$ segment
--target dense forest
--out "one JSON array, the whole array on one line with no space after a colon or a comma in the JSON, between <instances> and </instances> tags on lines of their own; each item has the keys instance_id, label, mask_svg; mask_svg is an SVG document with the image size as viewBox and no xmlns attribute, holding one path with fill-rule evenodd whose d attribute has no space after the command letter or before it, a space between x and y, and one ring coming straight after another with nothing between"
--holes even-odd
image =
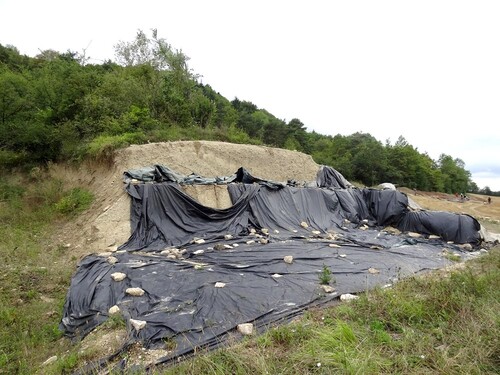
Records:
<instances>
[{"instance_id":1,"label":"dense forest","mask_svg":"<svg viewBox=\"0 0 500 375\"><path fill-rule=\"evenodd\" d=\"M421 153L401 136L394 144L383 144L368 133L355 133L351 135L325 135L307 131L306 125L296 118L287 122L276 117L251 102L235 98L231 101L221 95L208 84L202 84L199 76L188 67L189 58L180 50L173 48L152 29L151 36L139 30L134 41L118 42L115 47L115 59L92 65L83 53L46 50L34 57L22 56L15 46L0 46L0 165L1 169L26 168L64 160L77 162L87 158L107 159L111 157L115 149L129 145L149 142L200 139L266 145L300 151L311 155L317 163L333 166L349 180L372 186L385 182L427 191L492 193L488 187L479 190L462 160L443 154L435 161L425 153Z\"/></svg>"}]
</instances>

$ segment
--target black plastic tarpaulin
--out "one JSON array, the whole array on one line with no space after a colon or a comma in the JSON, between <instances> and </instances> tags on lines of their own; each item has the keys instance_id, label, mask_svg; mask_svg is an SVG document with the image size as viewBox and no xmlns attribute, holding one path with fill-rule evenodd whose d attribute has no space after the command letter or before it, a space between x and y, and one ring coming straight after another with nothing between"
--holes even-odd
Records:
<instances>
[{"instance_id":1,"label":"black plastic tarpaulin","mask_svg":"<svg viewBox=\"0 0 500 375\"><path fill-rule=\"evenodd\" d=\"M357 293L379 285L391 284L400 277L445 266L450 263L442 253L443 248L466 255L459 247L446 241L475 243L479 241L478 224L471 216L427 212L423 214L409 211L407 197L398 191L331 187L320 188L298 188L255 178L240 169L247 182L229 183L228 189L233 205L225 210L205 207L183 192L176 181L126 185L131 199L132 237L113 254L89 255L80 262L68 292L60 327L68 335L75 338L82 337L108 318L110 308L116 305L126 319L130 334L129 342L141 342L148 347L161 348L166 341L175 343L175 349L158 361L163 363L203 347L216 347L242 323L252 323L259 330L300 313L304 308L336 299L343 293ZM390 225L402 230L441 235L442 239L414 238L405 234L395 235L383 229ZM320 284L319 277L324 266L334 275L333 291L326 292ZM144 293L136 297L127 292L127 288L140 288ZM120 272L126 276L116 282L112 275ZM132 321L144 322L140 329L132 326Z\"/></svg>"}]
</instances>

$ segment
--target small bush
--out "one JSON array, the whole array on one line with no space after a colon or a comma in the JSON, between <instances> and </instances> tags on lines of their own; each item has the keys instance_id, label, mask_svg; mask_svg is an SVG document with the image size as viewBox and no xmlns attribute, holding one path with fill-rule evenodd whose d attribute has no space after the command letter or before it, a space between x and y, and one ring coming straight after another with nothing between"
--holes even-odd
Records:
<instances>
[{"instance_id":1,"label":"small bush","mask_svg":"<svg viewBox=\"0 0 500 375\"><path fill-rule=\"evenodd\" d=\"M95 159L104 161L112 159L115 150L126 147L132 144L141 144L147 141L146 135L140 131L136 133L126 133L114 136L102 135L97 137L90 142L87 147L87 154Z\"/></svg>"},{"instance_id":2,"label":"small bush","mask_svg":"<svg viewBox=\"0 0 500 375\"><path fill-rule=\"evenodd\" d=\"M0 149L0 169L2 168L9 169L18 166L26 161L27 157L25 153L10 151L12 150Z\"/></svg>"},{"instance_id":3,"label":"small bush","mask_svg":"<svg viewBox=\"0 0 500 375\"><path fill-rule=\"evenodd\" d=\"M327 285L332 281L332 277L331 270L325 265L323 265L323 268L319 275L319 281L321 285Z\"/></svg>"},{"instance_id":4,"label":"small bush","mask_svg":"<svg viewBox=\"0 0 500 375\"><path fill-rule=\"evenodd\" d=\"M83 211L89 207L93 200L93 194L83 189L79 188L74 188L65 194L55 205L55 209L59 212L66 215L76 213Z\"/></svg>"}]
</instances>

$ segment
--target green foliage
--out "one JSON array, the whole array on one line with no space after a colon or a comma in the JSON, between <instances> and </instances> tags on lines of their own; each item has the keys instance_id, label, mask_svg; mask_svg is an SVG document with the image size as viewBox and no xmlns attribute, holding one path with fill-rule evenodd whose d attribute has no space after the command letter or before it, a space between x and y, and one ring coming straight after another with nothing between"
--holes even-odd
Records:
<instances>
[{"instance_id":1,"label":"green foliage","mask_svg":"<svg viewBox=\"0 0 500 375\"><path fill-rule=\"evenodd\" d=\"M272 329L263 336L260 340L264 346L264 347L268 347L272 345L281 346L281 347L290 348L296 347L314 336L312 328L302 324L291 324Z\"/></svg>"},{"instance_id":2,"label":"green foliage","mask_svg":"<svg viewBox=\"0 0 500 375\"><path fill-rule=\"evenodd\" d=\"M126 323L125 320L121 314L112 314L114 315L110 315L103 325L103 328L113 330L118 329L122 329L126 327Z\"/></svg>"},{"instance_id":3,"label":"green foliage","mask_svg":"<svg viewBox=\"0 0 500 375\"><path fill-rule=\"evenodd\" d=\"M133 41L116 43L115 50L118 64L108 61L96 66L85 62L85 58L73 52L60 53L52 50L42 51L35 59L20 55L15 47L0 45L0 168L28 167L61 160L80 160L87 157L110 161L116 149L136 143L170 140L218 140L230 142L261 144L309 153L317 163L332 166L348 179L371 187L383 182L391 182L398 186L454 193L479 190L461 160L442 154L437 162L414 148L401 135L393 146L388 140L384 145L369 134L357 133L346 136L327 136L308 131L304 123L295 117L287 123L251 102L235 98L231 102L209 86L198 81L198 77L188 66L189 58L180 50L174 48L153 29L147 33L139 29ZM485 190L490 195L497 193Z\"/></svg>"},{"instance_id":4,"label":"green foliage","mask_svg":"<svg viewBox=\"0 0 500 375\"><path fill-rule=\"evenodd\" d=\"M329 285L332 280L332 273L330 269L325 265L324 264L322 270L319 274L319 281L321 285Z\"/></svg>"},{"instance_id":5,"label":"green foliage","mask_svg":"<svg viewBox=\"0 0 500 375\"><path fill-rule=\"evenodd\" d=\"M11 150L5 149L0 149L0 171L2 168L9 169L22 164L26 161L27 158L26 153L22 152L16 152Z\"/></svg>"},{"instance_id":6,"label":"green foliage","mask_svg":"<svg viewBox=\"0 0 500 375\"><path fill-rule=\"evenodd\" d=\"M79 213L89 208L94 198L92 193L88 191L81 188L74 188L69 191L65 193L62 197L55 205L55 209L59 212L66 215Z\"/></svg>"},{"instance_id":7,"label":"green foliage","mask_svg":"<svg viewBox=\"0 0 500 375\"><path fill-rule=\"evenodd\" d=\"M30 177L23 178L7 174L0 177L0 258L2 262L2 270L0 274L0 374L32 374L38 371L38 366L55 353L64 344L61 332L58 328L62 307L74 266L61 261L61 249L51 241L51 227L57 223L58 216L54 205L62 198L65 189L61 181L55 180L34 171ZM42 372L46 374L45 367Z\"/></svg>"},{"instance_id":8,"label":"green foliage","mask_svg":"<svg viewBox=\"0 0 500 375\"><path fill-rule=\"evenodd\" d=\"M123 133L125 134L111 136L105 135L98 136L89 143L86 151L89 156L97 160L110 160L113 156L115 150L125 147L131 144L138 144L145 143L147 140L145 134L141 132L135 133Z\"/></svg>"}]
</instances>

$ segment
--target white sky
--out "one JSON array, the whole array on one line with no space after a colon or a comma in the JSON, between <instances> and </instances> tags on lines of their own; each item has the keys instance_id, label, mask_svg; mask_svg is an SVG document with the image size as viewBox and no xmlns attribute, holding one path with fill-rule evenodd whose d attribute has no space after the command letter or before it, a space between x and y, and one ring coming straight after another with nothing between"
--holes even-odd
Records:
<instances>
[{"instance_id":1,"label":"white sky","mask_svg":"<svg viewBox=\"0 0 500 375\"><path fill-rule=\"evenodd\" d=\"M175 48L181 49L190 59L190 67L203 77L203 81L230 100L236 98L249 101L286 121L299 117L309 130L324 134L352 134L358 131L368 133L384 143L389 138L392 144L401 135L421 152L426 152L435 160L443 153L462 159L479 187L489 186L494 192L500 190L500 1L425 1L336 1L226 0L138 1L120 0L55 1L0 0L0 43L14 45L24 54L32 56L45 49L83 51L96 62L114 58L114 45L120 41L133 41L138 29L148 32L153 28Z\"/></svg>"}]
</instances>

